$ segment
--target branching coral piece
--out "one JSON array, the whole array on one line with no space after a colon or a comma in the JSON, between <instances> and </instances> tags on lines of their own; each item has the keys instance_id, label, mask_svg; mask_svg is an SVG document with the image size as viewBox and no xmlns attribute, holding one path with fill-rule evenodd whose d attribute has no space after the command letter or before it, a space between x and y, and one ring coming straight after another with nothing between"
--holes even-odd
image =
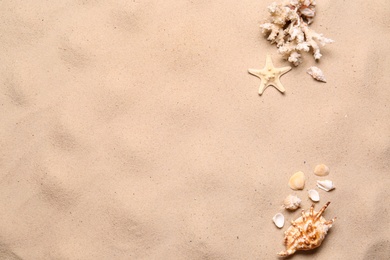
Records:
<instances>
[{"instance_id":1,"label":"branching coral piece","mask_svg":"<svg viewBox=\"0 0 390 260\"><path fill-rule=\"evenodd\" d=\"M274 42L278 48L278 52L283 55L284 58L296 66L302 62L301 51L309 52L311 49L315 60L319 60L322 56L319 45L325 46L325 44L334 42L333 40L326 38L321 34L317 33L309 28L309 24L311 24L315 15L315 8L316 4L315 0L285 0L281 3L272 3L268 8L270 15L269 21L260 25L263 34L269 35L267 39L273 44Z\"/></svg>"}]
</instances>

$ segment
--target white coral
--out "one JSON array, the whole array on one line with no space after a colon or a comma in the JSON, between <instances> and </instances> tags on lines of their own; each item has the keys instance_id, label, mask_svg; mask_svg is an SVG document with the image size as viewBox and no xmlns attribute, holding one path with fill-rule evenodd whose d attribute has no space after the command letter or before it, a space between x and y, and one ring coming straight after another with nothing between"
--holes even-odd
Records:
<instances>
[{"instance_id":1,"label":"white coral","mask_svg":"<svg viewBox=\"0 0 390 260\"><path fill-rule=\"evenodd\" d=\"M263 34L267 35L270 42L276 44L279 53L283 55L284 58L296 66L302 62L301 51L309 52L311 49L316 60L320 59L322 55L320 51L319 45L323 46L326 44L334 42L333 40L326 38L321 34L317 33L313 30L309 29L309 24L311 24L315 15L315 0L285 0L281 3L273 2L268 8L270 15L269 21L260 25Z\"/></svg>"}]
</instances>

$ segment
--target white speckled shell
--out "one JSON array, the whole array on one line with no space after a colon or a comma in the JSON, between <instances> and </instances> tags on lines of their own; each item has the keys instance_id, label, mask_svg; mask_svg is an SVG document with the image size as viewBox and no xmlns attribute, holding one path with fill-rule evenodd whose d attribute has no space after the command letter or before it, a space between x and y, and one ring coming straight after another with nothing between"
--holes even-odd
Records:
<instances>
[{"instance_id":1,"label":"white speckled shell","mask_svg":"<svg viewBox=\"0 0 390 260\"><path fill-rule=\"evenodd\" d=\"M325 77L323 73L318 67L312 66L307 69L307 73L312 76L312 77L318 81L325 82L326 82L326 81Z\"/></svg>"}]
</instances>

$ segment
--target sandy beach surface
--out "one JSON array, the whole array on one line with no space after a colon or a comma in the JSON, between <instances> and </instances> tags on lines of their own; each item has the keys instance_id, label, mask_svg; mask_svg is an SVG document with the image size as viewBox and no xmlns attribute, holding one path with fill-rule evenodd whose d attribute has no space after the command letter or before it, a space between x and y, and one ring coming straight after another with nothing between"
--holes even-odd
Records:
<instances>
[{"instance_id":1,"label":"sandy beach surface","mask_svg":"<svg viewBox=\"0 0 390 260\"><path fill-rule=\"evenodd\" d=\"M390 6L387 0L369 1L317 0L317 14L311 28L336 41L322 48L323 57L317 64L310 55L304 56L304 62L280 78L286 92L282 94L272 87L267 88L262 96L258 95L259 79L248 74L247 68L264 68L266 54L271 54L275 67L289 66L263 36L258 25L268 16L267 7L272 1L136 0L75 0L69 1L3 0L0 6L0 259L278 259L276 253L284 250L283 233L301 212L287 212L280 208L282 200L291 193L302 197L302 208L308 209L311 204L306 191L315 187L316 179L333 180L337 188L331 192L319 191L322 200L316 204L316 209L331 201L323 217L337 219L321 247L310 252L298 253L289 259L387 259L390 255L390 50ZM298 170L306 174L306 185L303 191L292 191L287 185L289 177ZM312 65L320 66L328 83L315 82L305 71ZM330 175L321 178L313 174L314 167L321 162L330 167ZM285 215L287 223L281 230L273 226L272 217L279 211Z\"/></svg>"}]
</instances>

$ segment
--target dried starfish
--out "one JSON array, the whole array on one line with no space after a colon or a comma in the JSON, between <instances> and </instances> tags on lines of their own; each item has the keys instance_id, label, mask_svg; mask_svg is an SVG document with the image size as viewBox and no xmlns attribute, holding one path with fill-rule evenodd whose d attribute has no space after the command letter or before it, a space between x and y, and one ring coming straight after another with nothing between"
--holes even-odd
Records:
<instances>
[{"instance_id":1,"label":"dried starfish","mask_svg":"<svg viewBox=\"0 0 390 260\"><path fill-rule=\"evenodd\" d=\"M285 91L285 90L279 79L280 77L281 76L291 70L290 66L279 68L275 68L272 62L271 56L268 53L266 60L266 64L264 68L260 70L250 69L248 69L248 72L253 75L260 78L261 79L261 83L259 89L259 93L261 96L264 90L264 89L271 85L277 89L282 93L286 92Z\"/></svg>"}]
</instances>

